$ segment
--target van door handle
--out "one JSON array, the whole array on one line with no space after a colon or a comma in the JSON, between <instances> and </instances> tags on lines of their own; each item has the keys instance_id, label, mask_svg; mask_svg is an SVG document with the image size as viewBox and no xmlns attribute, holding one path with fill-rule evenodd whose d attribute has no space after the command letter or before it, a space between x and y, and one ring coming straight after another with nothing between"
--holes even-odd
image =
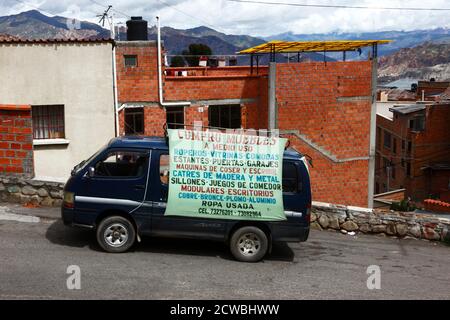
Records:
<instances>
[{"instance_id":1,"label":"van door handle","mask_svg":"<svg viewBox=\"0 0 450 320\"><path fill-rule=\"evenodd\" d=\"M135 185L134 188L140 190L141 190L145 189L145 185Z\"/></svg>"}]
</instances>

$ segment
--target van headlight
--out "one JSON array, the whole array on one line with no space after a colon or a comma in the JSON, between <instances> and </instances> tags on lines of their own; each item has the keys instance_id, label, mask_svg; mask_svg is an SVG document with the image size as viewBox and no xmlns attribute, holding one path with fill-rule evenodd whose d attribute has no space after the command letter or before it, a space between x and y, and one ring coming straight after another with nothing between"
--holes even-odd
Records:
<instances>
[{"instance_id":1,"label":"van headlight","mask_svg":"<svg viewBox=\"0 0 450 320\"><path fill-rule=\"evenodd\" d=\"M75 194L76 193L70 192L65 191L64 193L63 200L63 206L66 208L74 208L74 204Z\"/></svg>"}]
</instances>

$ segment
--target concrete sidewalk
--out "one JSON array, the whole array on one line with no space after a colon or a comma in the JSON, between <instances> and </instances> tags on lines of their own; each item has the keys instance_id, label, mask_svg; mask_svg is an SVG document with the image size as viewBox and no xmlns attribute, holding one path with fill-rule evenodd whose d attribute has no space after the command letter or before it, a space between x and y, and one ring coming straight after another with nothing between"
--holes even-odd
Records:
<instances>
[{"instance_id":1,"label":"concrete sidewalk","mask_svg":"<svg viewBox=\"0 0 450 320\"><path fill-rule=\"evenodd\" d=\"M61 218L61 207L39 207L35 208L25 207L19 204L3 202L0 202L0 213L5 213L30 216L38 217L44 219L52 220L56 220Z\"/></svg>"}]
</instances>

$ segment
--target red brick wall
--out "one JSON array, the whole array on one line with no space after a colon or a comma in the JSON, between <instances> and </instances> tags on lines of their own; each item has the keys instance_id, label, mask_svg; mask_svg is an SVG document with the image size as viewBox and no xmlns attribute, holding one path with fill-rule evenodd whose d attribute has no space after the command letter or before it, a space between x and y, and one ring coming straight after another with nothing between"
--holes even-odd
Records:
<instances>
[{"instance_id":1,"label":"red brick wall","mask_svg":"<svg viewBox=\"0 0 450 320\"><path fill-rule=\"evenodd\" d=\"M345 159L359 157L368 157L369 147L371 104L371 61L359 61L357 62L312 62L281 64L276 64L276 96L278 108L278 126L280 130L296 130L317 145L338 159ZM312 157L314 166L311 170L313 200L341 204L367 206L368 192L368 160L361 160L338 163L333 161L311 147L297 137L290 136L291 145L301 152L308 154Z\"/></svg>"},{"instance_id":2,"label":"red brick wall","mask_svg":"<svg viewBox=\"0 0 450 320\"><path fill-rule=\"evenodd\" d=\"M388 186L387 175L383 159L385 158L395 166L395 179L391 177L389 179L389 189L392 190L406 188L408 183L407 180L408 178L406 168L409 161L411 164L411 171L413 175L415 169L411 160L412 156L412 151L408 153L408 141L411 141L411 135L408 126L408 118L396 117L395 122L378 115L377 116L376 157L375 168L375 181L379 188L379 193L383 193L387 191L383 186ZM389 132L392 136L391 143L391 148L386 148L384 145L384 138L385 132ZM402 140L405 140L405 148L402 150ZM394 154L394 139L395 137L396 151ZM404 195L409 196L407 189ZM405 159L403 166L401 159Z\"/></svg>"},{"instance_id":3,"label":"red brick wall","mask_svg":"<svg viewBox=\"0 0 450 320\"><path fill-rule=\"evenodd\" d=\"M177 76L178 71L186 71L188 76L206 76L211 77L215 76L246 75L252 75L251 66L227 66L225 67L168 67L165 69L168 76ZM261 66L258 68L258 72L256 72L256 67L253 68L253 75L268 75L268 66Z\"/></svg>"},{"instance_id":4,"label":"red brick wall","mask_svg":"<svg viewBox=\"0 0 450 320\"><path fill-rule=\"evenodd\" d=\"M415 114L394 117L393 122L377 115L377 127L381 129L381 135L377 137L377 143L376 180L380 185L387 184L387 177L384 171L384 167L382 159L384 157L392 161L396 168L396 179L390 178L389 184L392 189L402 187L406 188L405 195L420 203L424 199L432 195L443 195L445 198L448 190L448 173L444 171L435 171L423 170L424 167L437 163L450 163L450 128L448 124L450 123L450 104L430 105L426 107L425 115L426 117L425 130L421 132L412 132L408 127L409 121ZM397 152L393 154L393 148L385 148L383 144L384 131L390 132L397 141ZM406 173L406 164L409 160L411 164L411 172L409 176ZM412 146L410 154L407 150L407 141L411 141ZM401 144L401 140L405 140L406 148L402 151ZM401 158L405 159L405 166L401 165Z\"/></svg>"},{"instance_id":5,"label":"red brick wall","mask_svg":"<svg viewBox=\"0 0 450 320\"><path fill-rule=\"evenodd\" d=\"M144 131L145 129L144 135L151 136L164 136L164 129L163 127L166 121L166 114L165 109L157 105L147 105L143 107L144 111ZM119 135L125 135L124 124L124 110L119 111Z\"/></svg>"},{"instance_id":6,"label":"red brick wall","mask_svg":"<svg viewBox=\"0 0 450 320\"><path fill-rule=\"evenodd\" d=\"M260 76L224 76L220 77L166 77L164 88L164 97L166 101L195 100L230 99L234 99L257 98L259 94L259 87Z\"/></svg>"},{"instance_id":7,"label":"red brick wall","mask_svg":"<svg viewBox=\"0 0 450 320\"><path fill-rule=\"evenodd\" d=\"M277 64L276 94L278 109L278 125L281 130L296 130L300 133L338 159L344 159L358 157L368 157L371 107L371 61L359 61L357 62L316 62ZM249 67L220 68L166 68L168 75L163 77L164 84L163 88L165 101L193 101L193 105L185 108L185 123L189 125L201 120L204 126L208 123L208 107L198 105L197 100L248 99L252 101L241 103L242 125L247 128L267 128L268 120L268 84L267 67L261 68L259 75L249 75ZM313 196L315 200L345 204L367 206L368 193L368 160L360 160L344 162L334 162L292 135L292 145L313 157L315 166L312 170ZM120 102L158 102L156 47L118 47L118 56L119 98ZM163 133L157 129L166 119L164 109L146 107L145 126L154 134ZM134 71L123 68L123 54L138 54L138 66ZM188 70L188 76L173 76L174 70ZM199 112L199 107L203 107L203 112ZM143 59L144 65L140 64Z\"/></svg>"},{"instance_id":8,"label":"red brick wall","mask_svg":"<svg viewBox=\"0 0 450 320\"><path fill-rule=\"evenodd\" d=\"M437 195L443 192L444 188L448 190L448 179L439 179L439 175L443 175L448 178L448 172L442 171L434 171L432 176L430 172L422 170L423 167L439 163L445 163L450 164L450 104L436 105L427 106L426 111L425 131L412 133L413 149L413 176L410 182L409 189L409 194L416 200L420 201L431 195ZM436 192L441 189L441 192Z\"/></svg>"},{"instance_id":9,"label":"red brick wall","mask_svg":"<svg viewBox=\"0 0 450 320\"><path fill-rule=\"evenodd\" d=\"M342 163L334 163L311 147L294 136L290 135L288 137L293 148L313 158L313 167L309 166L312 186L312 191L313 201L318 201L338 204L359 206L366 207L368 198L368 161L366 160L344 162Z\"/></svg>"},{"instance_id":10,"label":"red brick wall","mask_svg":"<svg viewBox=\"0 0 450 320\"><path fill-rule=\"evenodd\" d=\"M116 49L116 58L118 85L117 84L119 102L154 102L158 101L158 80L157 57L157 49L156 44L151 44L144 46L127 46L119 45ZM124 55L137 55L137 67L125 67L124 62Z\"/></svg>"},{"instance_id":11,"label":"red brick wall","mask_svg":"<svg viewBox=\"0 0 450 320\"><path fill-rule=\"evenodd\" d=\"M188 125L187 129L193 129L193 125L197 122L201 122L202 126L207 126L208 124L208 106L192 105L184 108L184 116L185 124ZM201 112L202 108L204 110Z\"/></svg>"},{"instance_id":12,"label":"red brick wall","mask_svg":"<svg viewBox=\"0 0 450 320\"><path fill-rule=\"evenodd\" d=\"M28 177L34 176L33 155L33 144L31 114L31 107L27 105L0 105L0 174L7 175L18 175Z\"/></svg>"},{"instance_id":13,"label":"red brick wall","mask_svg":"<svg viewBox=\"0 0 450 320\"><path fill-rule=\"evenodd\" d=\"M209 68L197 67L175 68L162 68L167 72L168 76L163 76L164 101L220 100L225 99L254 99L254 101L242 104L243 125L256 129L267 127L267 74L268 68L264 66L260 67L256 76L256 66L252 76L250 67L246 66ZM155 44L151 45L140 45L132 44L128 46L126 42L118 45L116 53L118 85L118 98L120 103L131 102L141 102L148 103L158 102L157 48ZM155 128L160 127L166 118L165 113L159 112L165 110L145 107L145 132L152 135L163 132ZM202 121L204 126L208 126L208 108L195 103L185 109L185 123L191 125L196 121ZM124 66L124 55L137 55L138 66L134 68ZM173 76L169 76L179 70L187 70L189 77ZM124 134L123 123L123 112L119 117L120 133ZM203 112L199 112L199 107L203 107Z\"/></svg>"},{"instance_id":14,"label":"red brick wall","mask_svg":"<svg viewBox=\"0 0 450 320\"><path fill-rule=\"evenodd\" d=\"M165 109L156 104L152 106L146 107L144 109L145 135L152 136L164 136L164 125L166 122L166 114Z\"/></svg>"}]
</instances>

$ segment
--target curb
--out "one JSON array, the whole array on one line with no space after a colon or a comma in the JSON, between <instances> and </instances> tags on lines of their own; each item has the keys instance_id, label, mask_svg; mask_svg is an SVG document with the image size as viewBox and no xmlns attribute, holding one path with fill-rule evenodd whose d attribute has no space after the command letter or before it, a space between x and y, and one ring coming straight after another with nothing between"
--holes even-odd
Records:
<instances>
[{"instance_id":1,"label":"curb","mask_svg":"<svg viewBox=\"0 0 450 320\"><path fill-rule=\"evenodd\" d=\"M22 206L17 204L7 203L0 203L0 208L4 209L8 213L17 214L15 215L31 216L38 217L44 219L53 220L57 220L61 218L61 212L59 207L44 207L30 208Z\"/></svg>"}]
</instances>

